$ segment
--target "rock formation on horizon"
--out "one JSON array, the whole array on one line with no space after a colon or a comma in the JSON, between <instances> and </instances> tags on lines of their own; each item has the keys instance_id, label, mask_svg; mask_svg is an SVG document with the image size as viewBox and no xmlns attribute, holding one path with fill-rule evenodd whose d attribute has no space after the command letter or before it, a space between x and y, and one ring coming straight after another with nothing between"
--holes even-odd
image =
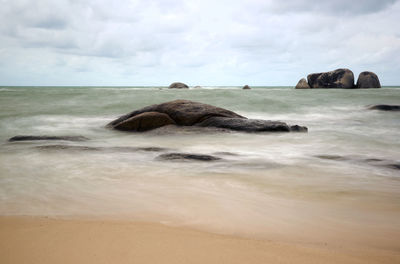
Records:
<instances>
[{"instance_id":1,"label":"rock formation on horizon","mask_svg":"<svg viewBox=\"0 0 400 264\"><path fill-rule=\"evenodd\" d=\"M318 88L341 88L345 89L362 88L381 88L378 76L372 72L364 72L360 73L356 86L354 83L354 75L352 71L348 69L335 69L337 70L327 72L317 73L313 73L308 75L306 81L304 77L299 81L295 88L297 89Z\"/></svg>"},{"instance_id":2,"label":"rock formation on horizon","mask_svg":"<svg viewBox=\"0 0 400 264\"><path fill-rule=\"evenodd\" d=\"M363 71L365 72L360 73L356 85L357 88L381 88L381 85L378 77L375 73L367 71Z\"/></svg>"},{"instance_id":3,"label":"rock formation on horizon","mask_svg":"<svg viewBox=\"0 0 400 264\"><path fill-rule=\"evenodd\" d=\"M306 79L304 78L302 78L298 83L295 88L298 89L309 89L310 87Z\"/></svg>"},{"instance_id":4,"label":"rock formation on horizon","mask_svg":"<svg viewBox=\"0 0 400 264\"><path fill-rule=\"evenodd\" d=\"M245 85L245 87L244 85L242 89L251 89L249 85Z\"/></svg>"},{"instance_id":5,"label":"rock formation on horizon","mask_svg":"<svg viewBox=\"0 0 400 264\"><path fill-rule=\"evenodd\" d=\"M350 88L354 88L354 75L352 71L348 69L338 69L336 70L327 72L319 73L313 73L308 75L307 78L308 83L311 88L343 88L347 89Z\"/></svg>"},{"instance_id":6,"label":"rock formation on horizon","mask_svg":"<svg viewBox=\"0 0 400 264\"><path fill-rule=\"evenodd\" d=\"M169 88L183 89L186 89L190 87L184 83L179 82L175 82L171 84L170 83Z\"/></svg>"}]
</instances>

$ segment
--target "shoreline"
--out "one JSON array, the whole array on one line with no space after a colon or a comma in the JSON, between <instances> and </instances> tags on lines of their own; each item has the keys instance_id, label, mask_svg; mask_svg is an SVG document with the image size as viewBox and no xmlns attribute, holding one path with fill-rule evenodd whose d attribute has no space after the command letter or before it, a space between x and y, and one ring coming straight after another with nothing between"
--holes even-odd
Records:
<instances>
[{"instance_id":1,"label":"shoreline","mask_svg":"<svg viewBox=\"0 0 400 264\"><path fill-rule=\"evenodd\" d=\"M157 223L139 222L126 220L76 219L63 219L34 216L0 216L0 262L4 264L13 263L106 263L311 263L400 263L400 251L395 249L390 250L377 248L339 247L326 244L294 243L246 238L237 236L217 234L185 227L172 227Z\"/></svg>"}]
</instances>

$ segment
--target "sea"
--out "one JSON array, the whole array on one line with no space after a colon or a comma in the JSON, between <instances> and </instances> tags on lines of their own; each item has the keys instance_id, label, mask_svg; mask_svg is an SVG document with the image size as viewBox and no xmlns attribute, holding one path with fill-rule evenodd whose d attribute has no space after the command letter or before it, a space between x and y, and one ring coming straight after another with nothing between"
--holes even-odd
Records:
<instances>
[{"instance_id":1,"label":"sea","mask_svg":"<svg viewBox=\"0 0 400 264\"><path fill-rule=\"evenodd\" d=\"M400 248L400 136L400 112L369 110L370 106L376 104L400 104L400 87L384 87L380 89L319 89L297 90L292 87L254 87L250 90L243 90L239 87L208 87L185 89L169 89L165 87L3 87L0 92L0 215L37 216L61 218L116 219L157 223L194 228L224 234L248 236L263 239L278 239L284 241L307 241L321 245L335 240L339 246L346 241L374 246L389 245ZM185 99L213 105L231 110L249 118L283 121L291 125L308 126L308 133L257 133L197 131L184 130L167 133L138 133L117 131L106 127L107 123L124 114L143 107L178 99ZM8 139L16 135L85 136L87 141L52 140L9 142ZM212 155L222 159L214 161L164 160L158 156L167 153L183 153Z\"/></svg>"}]
</instances>

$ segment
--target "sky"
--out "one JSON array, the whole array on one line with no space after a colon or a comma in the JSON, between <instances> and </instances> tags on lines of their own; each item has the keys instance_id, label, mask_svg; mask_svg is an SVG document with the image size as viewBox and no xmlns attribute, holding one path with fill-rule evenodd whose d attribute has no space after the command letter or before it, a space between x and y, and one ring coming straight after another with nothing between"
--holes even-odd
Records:
<instances>
[{"instance_id":1,"label":"sky","mask_svg":"<svg viewBox=\"0 0 400 264\"><path fill-rule=\"evenodd\" d=\"M376 72L383 85L400 85L400 0L227 0L9 0L0 0L0 85L47 85L150 86L155 85L166 86L175 81L184 82L191 86L206 85L295 86L299 80L311 73L328 71L340 68L350 68L357 79L359 73L366 70Z\"/></svg>"}]
</instances>

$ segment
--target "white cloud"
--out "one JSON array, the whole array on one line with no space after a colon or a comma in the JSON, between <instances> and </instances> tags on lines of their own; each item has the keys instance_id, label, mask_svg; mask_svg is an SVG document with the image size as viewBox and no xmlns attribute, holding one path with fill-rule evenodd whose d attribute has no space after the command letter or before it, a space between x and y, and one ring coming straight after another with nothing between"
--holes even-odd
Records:
<instances>
[{"instance_id":1,"label":"white cloud","mask_svg":"<svg viewBox=\"0 0 400 264\"><path fill-rule=\"evenodd\" d=\"M400 9L400 1L388 0L383 1L369 0L362 1L270 0L228 1L162 0L141 1L117 0L113 1L97 0L88 1L2 0L0 14L0 84L49 85L166 85L175 80L185 81L194 85L241 85L245 83L253 85L295 85L298 79L311 72L330 70L336 67L349 67L357 74L363 70L377 71L383 84L400 84L399 71L400 29L396 26Z\"/></svg>"}]
</instances>

